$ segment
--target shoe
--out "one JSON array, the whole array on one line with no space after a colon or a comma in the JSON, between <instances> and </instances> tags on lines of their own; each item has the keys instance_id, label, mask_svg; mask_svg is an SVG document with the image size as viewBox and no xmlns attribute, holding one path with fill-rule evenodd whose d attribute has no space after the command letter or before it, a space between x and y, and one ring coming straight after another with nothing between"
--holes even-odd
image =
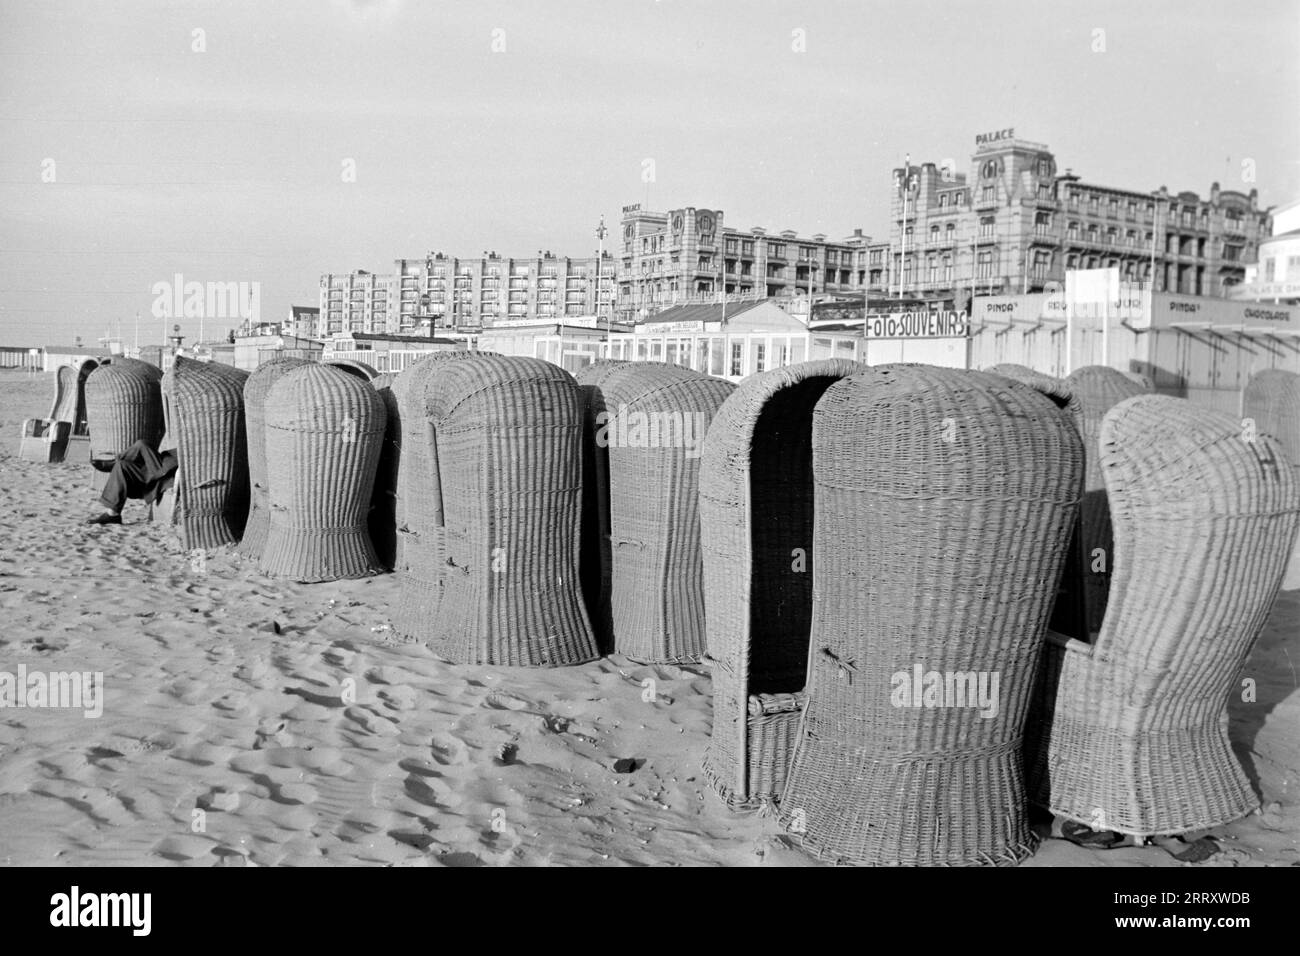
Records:
<instances>
[{"instance_id":1,"label":"shoe","mask_svg":"<svg viewBox=\"0 0 1300 956\"><path fill-rule=\"evenodd\" d=\"M93 518L87 520L86 524L91 525L122 525L122 520L120 514L103 513Z\"/></svg>"}]
</instances>

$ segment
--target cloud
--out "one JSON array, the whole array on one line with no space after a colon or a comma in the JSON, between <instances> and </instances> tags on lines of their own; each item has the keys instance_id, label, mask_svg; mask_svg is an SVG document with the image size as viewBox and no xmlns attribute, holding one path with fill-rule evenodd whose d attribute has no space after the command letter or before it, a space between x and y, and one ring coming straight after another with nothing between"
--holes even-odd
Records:
<instances>
[{"instance_id":1,"label":"cloud","mask_svg":"<svg viewBox=\"0 0 1300 956\"><path fill-rule=\"evenodd\" d=\"M405 0L333 0L333 6L342 11L352 19L357 21L378 23L385 24L391 22L402 10Z\"/></svg>"}]
</instances>

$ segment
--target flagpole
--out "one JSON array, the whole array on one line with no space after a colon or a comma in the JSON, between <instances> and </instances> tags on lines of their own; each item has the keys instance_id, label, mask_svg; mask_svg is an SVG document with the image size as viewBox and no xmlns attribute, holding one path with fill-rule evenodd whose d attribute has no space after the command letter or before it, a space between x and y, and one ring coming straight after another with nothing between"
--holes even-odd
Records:
<instances>
[{"instance_id":1,"label":"flagpole","mask_svg":"<svg viewBox=\"0 0 1300 956\"><path fill-rule=\"evenodd\" d=\"M905 162L901 183L902 188L901 251L899 265L899 290L898 299L902 300L904 292L904 280L906 256L907 199L910 188L910 153L906 153Z\"/></svg>"}]
</instances>

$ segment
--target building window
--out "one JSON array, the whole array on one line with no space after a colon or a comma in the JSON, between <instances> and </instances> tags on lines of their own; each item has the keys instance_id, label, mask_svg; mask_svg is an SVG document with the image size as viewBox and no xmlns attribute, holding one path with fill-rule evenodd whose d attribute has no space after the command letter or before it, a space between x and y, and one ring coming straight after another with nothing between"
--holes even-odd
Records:
<instances>
[{"instance_id":1,"label":"building window","mask_svg":"<svg viewBox=\"0 0 1300 956\"><path fill-rule=\"evenodd\" d=\"M981 197L981 201L986 203L991 202L996 200L996 185L991 184L983 187Z\"/></svg>"},{"instance_id":2,"label":"building window","mask_svg":"<svg viewBox=\"0 0 1300 956\"><path fill-rule=\"evenodd\" d=\"M951 243L955 241L955 223L950 222L946 225L945 232L945 238L946 242Z\"/></svg>"},{"instance_id":3,"label":"building window","mask_svg":"<svg viewBox=\"0 0 1300 956\"><path fill-rule=\"evenodd\" d=\"M943 277L945 282L951 282L953 279L953 264L951 256L945 256L943 260Z\"/></svg>"},{"instance_id":4,"label":"building window","mask_svg":"<svg viewBox=\"0 0 1300 956\"><path fill-rule=\"evenodd\" d=\"M761 343L755 343L755 372L761 372L765 370L765 365L766 351L765 344Z\"/></svg>"},{"instance_id":5,"label":"building window","mask_svg":"<svg viewBox=\"0 0 1300 956\"><path fill-rule=\"evenodd\" d=\"M928 260L928 281L932 283L936 282L938 277L938 265L937 258L931 255Z\"/></svg>"},{"instance_id":6,"label":"building window","mask_svg":"<svg viewBox=\"0 0 1300 956\"><path fill-rule=\"evenodd\" d=\"M738 377L743 375L743 342L733 342L731 346L730 369L731 376Z\"/></svg>"},{"instance_id":7,"label":"building window","mask_svg":"<svg viewBox=\"0 0 1300 956\"><path fill-rule=\"evenodd\" d=\"M947 207L949 195L946 193L939 195L939 207L943 208Z\"/></svg>"},{"instance_id":8,"label":"building window","mask_svg":"<svg viewBox=\"0 0 1300 956\"><path fill-rule=\"evenodd\" d=\"M980 218L979 229L979 237L990 237L994 235L995 221L995 217L991 216L985 216Z\"/></svg>"},{"instance_id":9,"label":"building window","mask_svg":"<svg viewBox=\"0 0 1300 956\"><path fill-rule=\"evenodd\" d=\"M1067 234L1070 239L1077 239L1079 234L1079 221L1070 221L1067 226Z\"/></svg>"},{"instance_id":10,"label":"building window","mask_svg":"<svg viewBox=\"0 0 1300 956\"><path fill-rule=\"evenodd\" d=\"M937 224L930 226L930 243L938 243L940 235L940 231L939 226Z\"/></svg>"},{"instance_id":11,"label":"building window","mask_svg":"<svg viewBox=\"0 0 1300 956\"><path fill-rule=\"evenodd\" d=\"M1040 178L1045 178L1051 176L1051 165L1049 160L1044 159L1040 159L1038 163L1038 174Z\"/></svg>"},{"instance_id":12,"label":"building window","mask_svg":"<svg viewBox=\"0 0 1300 956\"><path fill-rule=\"evenodd\" d=\"M977 258L977 276L980 278L988 278L992 276L992 252L980 252Z\"/></svg>"},{"instance_id":13,"label":"building window","mask_svg":"<svg viewBox=\"0 0 1300 956\"><path fill-rule=\"evenodd\" d=\"M1046 236L1050 235L1051 225L1051 214L1046 212L1040 212L1036 214L1035 223L1035 234L1041 236Z\"/></svg>"}]
</instances>

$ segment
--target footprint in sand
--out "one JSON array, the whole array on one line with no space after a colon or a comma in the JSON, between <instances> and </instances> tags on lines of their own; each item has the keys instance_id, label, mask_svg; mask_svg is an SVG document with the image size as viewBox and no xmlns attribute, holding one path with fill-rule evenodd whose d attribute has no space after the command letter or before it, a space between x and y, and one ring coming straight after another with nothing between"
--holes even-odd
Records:
<instances>
[{"instance_id":1,"label":"footprint in sand","mask_svg":"<svg viewBox=\"0 0 1300 956\"><path fill-rule=\"evenodd\" d=\"M377 695L388 708L395 710L410 710L415 706L418 696L416 690L408 685L397 685L380 690Z\"/></svg>"},{"instance_id":2,"label":"footprint in sand","mask_svg":"<svg viewBox=\"0 0 1300 956\"><path fill-rule=\"evenodd\" d=\"M355 651L342 646L337 642L322 653L321 657L326 663L336 667L350 669L352 663L356 657Z\"/></svg>"},{"instance_id":3,"label":"footprint in sand","mask_svg":"<svg viewBox=\"0 0 1300 956\"><path fill-rule=\"evenodd\" d=\"M464 802L464 797L445 781L436 777L429 777L412 774L404 780L404 788L407 796L424 806L436 809L454 809Z\"/></svg>"},{"instance_id":4,"label":"footprint in sand","mask_svg":"<svg viewBox=\"0 0 1300 956\"><path fill-rule=\"evenodd\" d=\"M177 834L166 837L154 846L152 852L166 859L178 862L196 859L211 854L216 842L207 837L194 834Z\"/></svg>"},{"instance_id":5,"label":"footprint in sand","mask_svg":"<svg viewBox=\"0 0 1300 956\"><path fill-rule=\"evenodd\" d=\"M469 763L469 752L465 743L459 738L450 733L444 732L434 733L431 741L430 748L433 759L442 766L464 765Z\"/></svg>"},{"instance_id":6,"label":"footprint in sand","mask_svg":"<svg viewBox=\"0 0 1300 956\"><path fill-rule=\"evenodd\" d=\"M534 702L504 691L494 690L484 700L484 706L495 709L517 711L534 710L538 707Z\"/></svg>"},{"instance_id":7,"label":"footprint in sand","mask_svg":"<svg viewBox=\"0 0 1300 956\"><path fill-rule=\"evenodd\" d=\"M365 670L364 677L368 682L376 684L396 684L401 682L407 675L399 668L387 666L376 666Z\"/></svg>"},{"instance_id":8,"label":"footprint in sand","mask_svg":"<svg viewBox=\"0 0 1300 956\"><path fill-rule=\"evenodd\" d=\"M347 708L344 712L345 716L368 732L373 734L385 736L399 736L400 731L394 722L381 714L375 713L360 705L355 705Z\"/></svg>"}]
</instances>

